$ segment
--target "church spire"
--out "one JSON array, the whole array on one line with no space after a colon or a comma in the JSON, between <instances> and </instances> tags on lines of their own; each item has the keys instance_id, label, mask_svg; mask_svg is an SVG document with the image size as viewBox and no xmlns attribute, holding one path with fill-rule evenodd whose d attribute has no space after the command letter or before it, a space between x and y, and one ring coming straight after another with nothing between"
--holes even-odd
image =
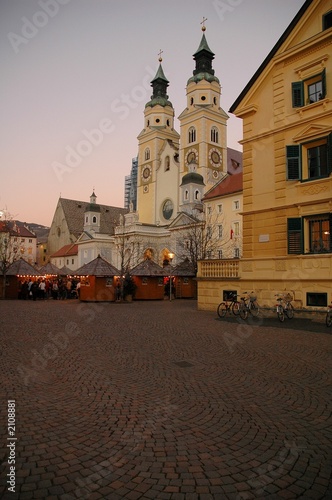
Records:
<instances>
[{"instance_id":1,"label":"church spire","mask_svg":"<svg viewBox=\"0 0 332 500\"><path fill-rule=\"evenodd\" d=\"M195 61L195 69L193 72L193 76L188 81L188 83L192 82L197 82L204 79L210 82L215 81L219 83L219 79L214 76L214 71L212 67L212 63L215 54L212 52L208 45L205 35L206 28L204 23L207 19L203 17L202 25L202 29L203 33L201 41L199 46L193 57Z\"/></svg>"},{"instance_id":2,"label":"church spire","mask_svg":"<svg viewBox=\"0 0 332 500\"><path fill-rule=\"evenodd\" d=\"M164 106L162 107L168 106L172 107L172 103L168 100L167 89L169 82L165 76L165 75L161 64L162 60L161 56L162 52L160 49L159 56L159 66L156 74L154 78L151 82L152 90L153 88L153 93L151 97L151 101L148 102L145 107L159 105Z\"/></svg>"}]
</instances>

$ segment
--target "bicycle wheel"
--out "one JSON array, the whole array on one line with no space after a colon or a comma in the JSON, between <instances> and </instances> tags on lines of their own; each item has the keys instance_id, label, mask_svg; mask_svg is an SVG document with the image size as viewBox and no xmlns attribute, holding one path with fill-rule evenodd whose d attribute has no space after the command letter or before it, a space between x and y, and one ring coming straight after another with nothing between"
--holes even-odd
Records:
<instances>
[{"instance_id":1,"label":"bicycle wheel","mask_svg":"<svg viewBox=\"0 0 332 500\"><path fill-rule=\"evenodd\" d=\"M217 309L217 313L220 318L224 317L226 314L227 310L227 306L225 302L221 302L223 303L220 303Z\"/></svg>"},{"instance_id":2,"label":"bicycle wheel","mask_svg":"<svg viewBox=\"0 0 332 500\"><path fill-rule=\"evenodd\" d=\"M292 319L294 316L294 309L291 303L288 303L287 306L288 307L284 309L287 317L290 319Z\"/></svg>"},{"instance_id":3,"label":"bicycle wheel","mask_svg":"<svg viewBox=\"0 0 332 500\"><path fill-rule=\"evenodd\" d=\"M332 311L328 311L326 317L326 326L331 327L332 325Z\"/></svg>"},{"instance_id":4,"label":"bicycle wheel","mask_svg":"<svg viewBox=\"0 0 332 500\"><path fill-rule=\"evenodd\" d=\"M239 312L241 319L245 320L246 319L247 319L248 314L248 310L247 306L243 303L241 304L240 305Z\"/></svg>"},{"instance_id":5,"label":"bicycle wheel","mask_svg":"<svg viewBox=\"0 0 332 500\"><path fill-rule=\"evenodd\" d=\"M284 321L285 317L284 310L283 306L279 304L277 307L277 311L278 319L282 322Z\"/></svg>"},{"instance_id":6,"label":"bicycle wheel","mask_svg":"<svg viewBox=\"0 0 332 500\"><path fill-rule=\"evenodd\" d=\"M259 307L257 302L255 300L254 302L250 302L250 310L251 314L255 317L257 317L259 313Z\"/></svg>"},{"instance_id":7,"label":"bicycle wheel","mask_svg":"<svg viewBox=\"0 0 332 500\"><path fill-rule=\"evenodd\" d=\"M235 316L239 315L240 311L240 303L238 301L234 301L232 305L232 311Z\"/></svg>"}]
</instances>

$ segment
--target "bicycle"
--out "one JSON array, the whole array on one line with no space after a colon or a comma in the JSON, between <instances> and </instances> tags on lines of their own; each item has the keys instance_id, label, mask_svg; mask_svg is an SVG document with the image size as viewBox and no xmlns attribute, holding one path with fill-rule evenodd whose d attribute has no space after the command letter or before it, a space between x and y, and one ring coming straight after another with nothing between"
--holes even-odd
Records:
<instances>
[{"instance_id":1,"label":"bicycle","mask_svg":"<svg viewBox=\"0 0 332 500\"><path fill-rule=\"evenodd\" d=\"M253 317L257 317L259 313L259 307L257 301L257 297L253 291L249 294L248 292L244 292L242 297L241 298L240 311L240 315L243 320L247 319L249 312Z\"/></svg>"},{"instance_id":2,"label":"bicycle","mask_svg":"<svg viewBox=\"0 0 332 500\"><path fill-rule=\"evenodd\" d=\"M332 301L328 308L326 316L326 325L327 327L331 327L332 325Z\"/></svg>"},{"instance_id":3,"label":"bicycle","mask_svg":"<svg viewBox=\"0 0 332 500\"><path fill-rule=\"evenodd\" d=\"M284 294L276 294L277 299L276 309L278 318L282 323L284 320L286 315L288 319L292 319L294 316L294 310L293 306L291 303L292 299L293 301L293 297L291 294L287 293L282 293Z\"/></svg>"},{"instance_id":4,"label":"bicycle","mask_svg":"<svg viewBox=\"0 0 332 500\"><path fill-rule=\"evenodd\" d=\"M220 318L221 318L225 317L228 311L233 313L233 314L237 316L239 314L240 310L240 303L237 299L237 295L235 294L230 294L229 297L230 297L230 301L224 301L219 304L217 308L217 313Z\"/></svg>"}]
</instances>

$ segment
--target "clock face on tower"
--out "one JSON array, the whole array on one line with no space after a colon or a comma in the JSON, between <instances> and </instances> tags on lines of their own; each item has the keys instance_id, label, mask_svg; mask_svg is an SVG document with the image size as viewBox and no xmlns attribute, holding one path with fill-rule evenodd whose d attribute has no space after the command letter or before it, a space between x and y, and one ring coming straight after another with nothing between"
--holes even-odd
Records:
<instances>
[{"instance_id":1,"label":"clock face on tower","mask_svg":"<svg viewBox=\"0 0 332 500\"><path fill-rule=\"evenodd\" d=\"M197 163L198 161L198 153L196 149L191 149L187 152L185 161L187 166L192 163Z\"/></svg>"},{"instance_id":2,"label":"clock face on tower","mask_svg":"<svg viewBox=\"0 0 332 500\"><path fill-rule=\"evenodd\" d=\"M151 167L149 166L144 166L142 170L142 177L143 181L148 181L151 176Z\"/></svg>"},{"instance_id":3,"label":"clock face on tower","mask_svg":"<svg viewBox=\"0 0 332 500\"><path fill-rule=\"evenodd\" d=\"M222 163L222 156L220 151L215 148L211 148L209 152L209 159L212 166L216 168L216 167L220 167Z\"/></svg>"}]
</instances>

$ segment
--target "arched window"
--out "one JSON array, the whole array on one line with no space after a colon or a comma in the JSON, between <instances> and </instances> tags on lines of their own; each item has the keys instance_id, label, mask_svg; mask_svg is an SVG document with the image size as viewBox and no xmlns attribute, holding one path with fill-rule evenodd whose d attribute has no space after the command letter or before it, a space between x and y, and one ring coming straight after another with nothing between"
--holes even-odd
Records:
<instances>
[{"instance_id":1,"label":"arched window","mask_svg":"<svg viewBox=\"0 0 332 500\"><path fill-rule=\"evenodd\" d=\"M146 148L144 154L144 156L145 160L149 160L150 158L150 149L148 148Z\"/></svg>"},{"instance_id":2,"label":"arched window","mask_svg":"<svg viewBox=\"0 0 332 500\"><path fill-rule=\"evenodd\" d=\"M188 133L188 142L191 143L196 141L196 131L194 127L190 127Z\"/></svg>"},{"instance_id":3,"label":"arched window","mask_svg":"<svg viewBox=\"0 0 332 500\"><path fill-rule=\"evenodd\" d=\"M217 127L213 126L211 129L211 142L218 143L219 141L219 135Z\"/></svg>"},{"instance_id":4,"label":"arched window","mask_svg":"<svg viewBox=\"0 0 332 500\"><path fill-rule=\"evenodd\" d=\"M170 169L170 157L168 156L166 156L165 161L165 171L169 171Z\"/></svg>"},{"instance_id":5,"label":"arched window","mask_svg":"<svg viewBox=\"0 0 332 500\"><path fill-rule=\"evenodd\" d=\"M144 260L153 260L154 256L154 252L152 248L147 248L144 252Z\"/></svg>"},{"instance_id":6,"label":"arched window","mask_svg":"<svg viewBox=\"0 0 332 500\"><path fill-rule=\"evenodd\" d=\"M196 190L195 193L195 200L199 200L200 198L200 194L199 190Z\"/></svg>"},{"instance_id":7,"label":"arched window","mask_svg":"<svg viewBox=\"0 0 332 500\"><path fill-rule=\"evenodd\" d=\"M194 101L193 97L191 97L190 102L191 105L193 105Z\"/></svg>"},{"instance_id":8,"label":"arched window","mask_svg":"<svg viewBox=\"0 0 332 500\"><path fill-rule=\"evenodd\" d=\"M188 200L189 198L189 194L188 190L185 190L184 197L185 200Z\"/></svg>"},{"instance_id":9,"label":"arched window","mask_svg":"<svg viewBox=\"0 0 332 500\"><path fill-rule=\"evenodd\" d=\"M95 216L93 216L92 222L95 223L97 222L97 217Z\"/></svg>"}]
</instances>

